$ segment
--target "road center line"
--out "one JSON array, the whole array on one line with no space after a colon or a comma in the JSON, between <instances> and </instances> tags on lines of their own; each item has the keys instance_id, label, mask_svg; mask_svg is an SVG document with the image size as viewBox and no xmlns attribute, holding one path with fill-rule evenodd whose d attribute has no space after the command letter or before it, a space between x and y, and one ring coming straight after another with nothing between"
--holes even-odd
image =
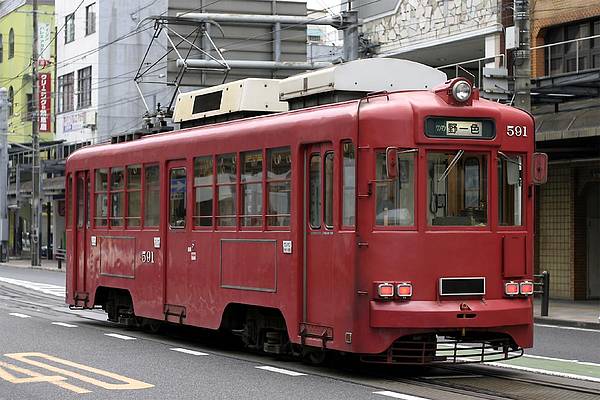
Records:
<instances>
[{"instance_id":1,"label":"road center line","mask_svg":"<svg viewBox=\"0 0 600 400\"><path fill-rule=\"evenodd\" d=\"M284 369L270 366L256 366L255 368L268 371L274 372L291 376L302 376L306 375L306 374L294 371Z\"/></svg>"},{"instance_id":2,"label":"road center line","mask_svg":"<svg viewBox=\"0 0 600 400\"><path fill-rule=\"evenodd\" d=\"M199 356L206 356L210 354L206 353L205 353L192 350L183 348L171 348L170 350L182 353Z\"/></svg>"},{"instance_id":3,"label":"road center line","mask_svg":"<svg viewBox=\"0 0 600 400\"><path fill-rule=\"evenodd\" d=\"M9 315L14 316L20 318L31 318L31 316L25 314L19 313L9 313Z\"/></svg>"},{"instance_id":4,"label":"road center line","mask_svg":"<svg viewBox=\"0 0 600 400\"><path fill-rule=\"evenodd\" d=\"M63 322L52 322L53 325L55 325L70 328L76 328L77 326L77 325L65 323Z\"/></svg>"},{"instance_id":5,"label":"road center line","mask_svg":"<svg viewBox=\"0 0 600 400\"><path fill-rule=\"evenodd\" d=\"M409 400L430 400L425 398L404 394L399 393L390 391L377 391L372 393L375 394L389 397L398 399Z\"/></svg>"},{"instance_id":6,"label":"road center line","mask_svg":"<svg viewBox=\"0 0 600 400\"><path fill-rule=\"evenodd\" d=\"M124 340L137 340L135 339L137 338L128 336L115 333L105 333L104 335Z\"/></svg>"}]
</instances>

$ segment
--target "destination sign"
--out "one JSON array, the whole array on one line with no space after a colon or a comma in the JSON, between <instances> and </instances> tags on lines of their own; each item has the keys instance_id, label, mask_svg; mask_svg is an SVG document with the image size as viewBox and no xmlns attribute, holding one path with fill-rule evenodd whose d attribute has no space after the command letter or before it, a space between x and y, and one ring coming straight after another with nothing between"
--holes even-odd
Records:
<instances>
[{"instance_id":1,"label":"destination sign","mask_svg":"<svg viewBox=\"0 0 600 400\"><path fill-rule=\"evenodd\" d=\"M472 119L470 118L460 119L441 117L430 117L425 120L425 133L427 137L435 138L470 139L493 139L495 136L495 125L493 121L488 119Z\"/></svg>"}]
</instances>

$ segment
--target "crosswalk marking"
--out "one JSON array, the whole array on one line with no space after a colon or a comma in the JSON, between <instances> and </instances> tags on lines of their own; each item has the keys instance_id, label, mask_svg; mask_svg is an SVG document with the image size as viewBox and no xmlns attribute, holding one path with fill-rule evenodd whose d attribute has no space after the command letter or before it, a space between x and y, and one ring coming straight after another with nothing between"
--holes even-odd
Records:
<instances>
[{"instance_id":1,"label":"crosswalk marking","mask_svg":"<svg viewBox=\"0 0 600 400\"><path fill-rule=\"evenodd\" d=\"M306 375L306 374L294 371L284 369L270 366L256 366L255 368L268 371L274 372L291 376L302 376Z\"/></svg>"},{"instance_id":2,"label":"crosswalk marking","mask_svg":"<svg viewBox=\"0 0 600 400\"><path fill-rule=\"evenodd\" d=\"M77 325L61 322L52 322L53 325L55 325L70 328L76 328L77 326Z\"/></svg>"},{"instance_id":3,"label":"crosswalk marking","mask_svg":"<svg viewBox=\"0 0 600 400\"><path fill-rule=\"evenodd\" d=\"M104 335L124 340L136 340L136 338L134 337L123 335L115 333L105 333Z\"/></svg>"},{"instance_id":4,"label":"crosswalk marking","mask_svg":"<svg viewBox=\"0 0 600 400\"><path fill-rule=\"evenodd\" d=\"M8 283L14 285L23 287L37 291L54 296L64 298L66 295L66 289L62 286L40 283L9 278L4 277L0 277L0 282Z\"/></svg>"},{"instance_id":5,"label":"crosswalk marking","mask_svg":"<svg viewBox=\"0 0 600 400\"><path fill-rule=\"evenodd\" d=\"M187 354L200 356L204 356L209 355L209 354L192 350L183 348L171 348L170 350Z\"/></svg>"},{"instance_id":6,"label":"crosswalk marking","mask_svg":"<svg viewBox=\"0 0 600 400\"><path fill-rule=\"evenodd\" d=\"M9 315L14 316L20 318L31 318L30 316L25 314L19 313L9 313Z\"/></svg>"}]
</instances>

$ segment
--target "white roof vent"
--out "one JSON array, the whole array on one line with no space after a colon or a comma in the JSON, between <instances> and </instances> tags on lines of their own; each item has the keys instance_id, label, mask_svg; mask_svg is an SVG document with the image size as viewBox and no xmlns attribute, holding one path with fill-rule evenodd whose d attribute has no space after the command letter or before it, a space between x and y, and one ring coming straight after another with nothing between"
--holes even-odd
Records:
<instances>
[{"instance_id":1,"label":"white roof vent","mask_svg":"<svg viewBox=\"0 0 600 400\"><path fill-rule=\"evenodd\" d=\"M430 89L448 80L446 74L434 68L418 63L406 60L387 58L371 58L348 62L331 67L292 76L281 81L280 86L280 100L287 100L329 92L359 92L366 93L378 91L417 90Z\"/></svg>"},{"instance_id":2,"label":"white roof vent","mask_svg":"<svg viewBox=\"0 0 600 400\"><path fill-rule=\"evenodd\" d=\"M180 123L182 127L193 126L263 114L277 112L288 111L288 103L279 100L279 80L273 79L263 79L249 78L207 88L183 93L178 96L173 116L173 122Z\"/></svg>"}]
</instances>

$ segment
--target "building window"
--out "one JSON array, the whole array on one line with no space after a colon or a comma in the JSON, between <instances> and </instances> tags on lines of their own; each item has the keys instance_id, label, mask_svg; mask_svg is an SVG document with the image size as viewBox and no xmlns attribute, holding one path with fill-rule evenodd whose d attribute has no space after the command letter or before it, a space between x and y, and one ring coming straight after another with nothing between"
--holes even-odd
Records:
<instances>
[{"instance_id":1,"label":"building window","mask_svg":"<svg viewBox=\"0 0 600 400\"><path fill-rule=\"evenodd\" d=\"M35 110L34 109L33 94L29 93L30 94L26 94L26 101L27 111L25 115L24 116L24 120L29 121L31 121Z\"/></svg>"},{"instance_id":2,"label":"building window","mask_svg":"<svg viewBox=\"0 0 600 400\"><path fill-rule=\"evenodd\" d=\"M150 165L145 167L144 184L144 227L159 227L160 209L160 188L159 165Z\"/></svg>"},{"instance_id":3,"label":"building window","mask_svg":"<svg viewBox=\"0 0 600 400\"><path fill-rule=\"evenodd\" d=\"M242 206L242 225L247 227L251 226L255 227L262 226L263 202L263 193L262 189L263 173L263 157L262 150L241 153L241 180Z\"/></svg>"},{"instance_id":4,"label":"building window","mask_svg":"<svg viewBox=\"0 0 600 400\"><path fill-rule=\"evenodd\" d=\"M236 196L237 176L236 153L231 153L217 156L217 183L218 201L217 218L219 227L236 227L236 213L237 209L236 204L237 203Z\"/></svg>"},{"instance_id":5,"label":"building window","mask_svg":"<svg viewBox=\"0 0 600 400\"><path fill-rule=\"evenodd\" d=\"M58 113L73 111L74 107L73 101L74 97L74 73L69 73L58 78Z\"/></svg>"},{"instance_id":6,"label":"building window","mask_svg":"<svg viewBox=\"0 0 600 400\"><path fill-rule=\"evenodd\" d=\"M141 165L127 166L127 215L126 219L127 223L127 227L141 227L141 191L142 187L141 182Z\"/></svg>"},{"instance_id":7,"label":"building window","mask_svg":"<svg viewBox=\"0 0 600 400\"><path fill-rule=\"evenodd\" d=\"M12 86L10 86L8 92L9 110L9 115L12 116L14 112L14 90Z\"/></svg>"},{"instance_id":8,"label":"building window","mask_svg":"<svg viewBox=\"0 0 600 400\"><path fill-rule=\"evenodd\" d=\"M8 59L12 59L14 56L15 49L15 45L14 30L11 28L9 32L9 36L8 43L9 47L8 54Z\"/></svg>"},{"instance_id":9,"label":"building window","mask_svg":"<svg viewBox=\"0 0 600 400\"><path fill-rule=\"evenodd\" d=\"M95 213L94 222L96 227L104 227L108 226L108 169L96 169L95 184Z\"/></svg>"},{"instance_id":10,"label":"building window","mask_svg":"<svg viewBox=\"0 0 600 400\"><path fill-rule=\"evenodd\" d=\"M65 17L65 44L74 41L75 35L75 17L74 13L70 14Z\"/></svg>"},{"instance_id":11,"label":"building window","mask_svg":"<svg viewBox=\"0 0 600 400\"><path fill-rule=\"evenodd\" d=\"M3 61L3 36L4 35L0 34L0 63L4 62Z\"/></svg>"},{"instance_id":12,"label":"building window","mask_svg":"<svg viewBox=\"0 0 600 400\"><path fill-rule=\"evenodd\" d=\"M342 221L342 226L353 227L355 224L355 200L356 182L355 184L356 167L355 152L353 142L342 142L343 158L343 169L342 173L343 183L343 193L342 212L343 216Z\"/></svg>"},{"instance_id":13,"label":"building window","mask_svg":"<svg viewBox=\"0 0 600 400\"><path fill-rule=\"evenodd\" d=\"M544 50L545 72L546 76L564 73L574 72L596 68L600 68L600 39L590 39L574 41L576 39L583 39L591 36L600 35L600 19L583 21L549 28L544 36L544 41L546 45L563 42L567 43L546 47Z\"/></svg>"},{"instance_id":14,"label":"building window","mask_svg":"<svg viewBox=\"0 0 600 400\"><path fill-rule=\"evenodd\" d=\"M86 35L89 35L96 32L96 3L92 3L86 7Z\"/></svg>"},{"instance_id":15,"label":"building window","mask_svg":"<svg viewBox=\"0 0 600 400\"><path fill-rule=\"evenodd\" d=\"M91 106L91 85L92 73L91 66L78 70L78 84L77 101L78 109L80 109Z\"/></svg>"},{"instance_id":16,"label":"building window","mask_svg":"<svg viewBox=\"0 0 600 400\"><path fill-rule=\"evenodd\" d=\"M193 221L195 227L213 227L213 185L214 181L213 156L199 157L194 159L194 198L195 205Z\"/></svg>"}]
</instances>

